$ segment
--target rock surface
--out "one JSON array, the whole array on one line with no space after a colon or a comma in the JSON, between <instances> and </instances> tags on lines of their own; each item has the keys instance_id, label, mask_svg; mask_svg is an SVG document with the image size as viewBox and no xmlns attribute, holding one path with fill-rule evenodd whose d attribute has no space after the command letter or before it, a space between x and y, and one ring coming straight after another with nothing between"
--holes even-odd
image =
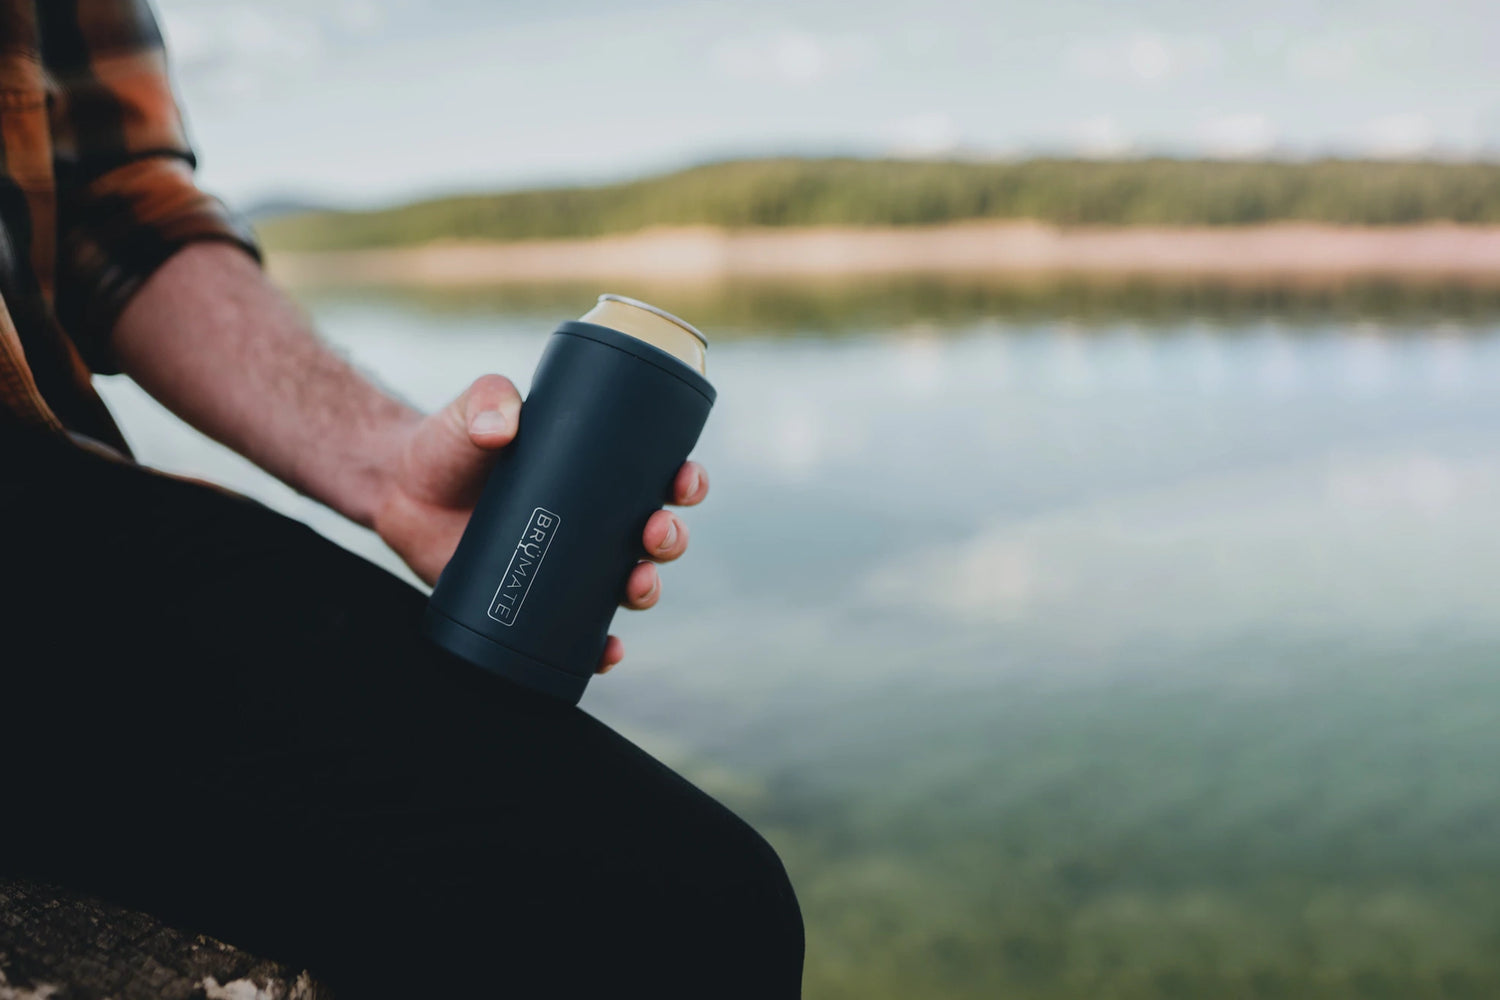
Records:
<instances>
[{"instance_id":1,"label":"rock surface","mask_svg":"<svg viewBox=\"0 0 1500 1000\"><path fill-rule=\"evenodd\" d=\"M0 877L0 1000L330 1000L331 994L305 974L248 954L216 940L167 927L150 917L48 885Z\"/></svg>"}]
</instances>

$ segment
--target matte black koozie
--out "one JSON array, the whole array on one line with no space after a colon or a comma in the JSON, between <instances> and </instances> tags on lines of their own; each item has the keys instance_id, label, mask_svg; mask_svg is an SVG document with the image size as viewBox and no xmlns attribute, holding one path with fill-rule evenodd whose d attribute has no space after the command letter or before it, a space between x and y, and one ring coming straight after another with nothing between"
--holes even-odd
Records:
<instances>
[{"instance_id":1,"label":"matte black koozie","mask_svg":"<svg viewBox=\"0 0 1500 1000\"><path fill-rule=\"evenodd\" d=\"M645 555L641 537L646 521L669 497L675 475L697 441L717 393L704 376L674 354L611 327L581 321L562 323L549 339L525 399L516 438L499 456L456 552L435 587L424 618L426 635L450 652L530 688L576 704L595 670L630 572ZM599 308L647 310L656 322L672 321L701 340L697 331L650 306L604 295Z\"/></svg>"}]
</instances>

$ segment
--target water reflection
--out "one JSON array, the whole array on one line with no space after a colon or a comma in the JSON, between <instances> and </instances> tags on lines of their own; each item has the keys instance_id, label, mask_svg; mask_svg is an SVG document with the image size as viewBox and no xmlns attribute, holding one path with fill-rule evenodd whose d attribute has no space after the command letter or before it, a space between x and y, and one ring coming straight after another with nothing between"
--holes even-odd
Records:
<instances>
[{"instance_id":1,"label":"water reflection","mask_svg":"<svg viewBox=\"0 0 1500 1000\"><path fill-rule=\"evenodd\" d=\"M721 398L698 452L715 477L713 501L692 515L693 557L667 570L662 607L618 620L632 655L585 703L751 815L785 852L809 913L809 997L1500 996L1500 775L1500 675L1492 668L1500 626L1500 310L1485 289L1357 289L1333 292L1009 289L926 281L913 286L738 288L658 299L716 331L709 367ZM308 300L327 334L382 379L425 406L437 406L480 370L503 370L524 385L551 322L583 311L594 291L567 288L428 296L339 292ZM229 480L387 562L378 544L177 426L125 383L103 387L147 461Z\"/></svg>"},{"instance_id":2,"label":"water reflection","mask_svg":"<svg viewBox=\"0 0 1500 1000\"><path fill-rule=\"evenodd\" d=\"M1476 322L1500 314L1500 283L1486 281L1355 279L1312 280L1302 286L1279 281L1106 277L999 280L970 276L891 276L879 280L737 281L716 285L632 284L624 291L652 302L671 302L674 309L714 332L715 338L822 335L906 329L917 323L949 327L987 318L1012 323L1071 321L1090 326L1113 326L1130 319L1152 327L1179 324L1186 318L1238 327L1269 317L1297 323L1351 323L1367 320L1425 327L1443 321ZM593 283L434 288L316 289L306 294L323 304L380 302L447 315L526 315L550 324L559 315L582 315L599 292Z\"/></svg>"}]
</instances>

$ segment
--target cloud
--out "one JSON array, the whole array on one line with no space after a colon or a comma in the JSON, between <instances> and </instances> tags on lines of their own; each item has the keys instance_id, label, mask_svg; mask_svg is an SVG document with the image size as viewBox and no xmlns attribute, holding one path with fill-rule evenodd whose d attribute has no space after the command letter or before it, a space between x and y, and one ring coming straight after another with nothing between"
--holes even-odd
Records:
<instances>
[{"instance_id":1,"label":"cloud","mask_svg":"<svg viewBox=\"0 0 1500 1000\"><path fill-rule=\"evenodd\" d=\"M1098 158L1109 158L1122 156L1130 152L1134 146L1132 138L1116 120L1107 116L1098 116L1079 121L1068 130L1073 152L1080 156Z\"/></svg>"},{"instance_id":2,"label":"cloud","mask_svg":"<svg viewBox=\"0 0 1500 1000\"><path fill-rule=\"evenodd\" d=\"M1489 522L1500 491L1500 465L1488 458L1399 452L1329 456L1321 460L1172 483L1159 489L1105 496L1086 504L992 524L953 544L923 545L892 557L863 575L855 595L872 608L922 612L939 622L1030 627L1065 641L1112 643L1171 635L1197 641L1273 629L1279 634L1334 628L1411 630L1493 620L1500 607L1500 542L1475 527Z\"/></svg>"},{"instance_id":3,"label":"cloud","mask_svg":"<svg viewBox=\"0 0 1500 1000\"><path fill-rule=\"evenodd\" d=\"M357 42L381 30L387 23L390 3L401 0L349 0L313 5L286 0L163 0L157 5L174 73L193 95L245 100L305 76L311 66L344 41Z\"/></svg>"},{"instance_id":4,"label":"cloud","mask_svg":"<svg viewBox=\"0 0 1500 1000\"><path fill-rule=\"evenodd\" d=\"M1214 39L1201 36L1176 36L1146 31L1113 38L1076 40L1063 53L1063 67L1067 72L1092 79L1133 81L1149 84L1158 84L1174 78L1199 74L1217 65L1220 60L1220 47Z\"/></svg>"},{"instance_id":5,"label":"cloud","mask_svg":"<svg viewBox=\"0 0 1500 1000\"><path fill-rule=\"evenodd\" d=\"M1052 577L1045 560L1046 552L1025 535L999 529L972 537L963 546L903 555L872 571L861 582L860 597L877 607L913 607L964 623L994 623L1023 619L1030 606L1046 599L1065 598L1066 582Z\"/></svg>"},{"instance_id":6,"label":"cloud","mask_svg":"<svg viewBox=\"0 0 1500 1000\"><path fill-rule=\"evenodd\" d=\"M890 127L890 151L896 155L918 157L933 157L951 153L959 147L958 129L948 113L934 111L903 118L892 123Z\"/></svg>"},{"instance_id":7,"label":"cloud","mask_svg":"<svg viewBox=\"0 0 1500 1000\"><path fill-rule=\"evenodd\" d=\"M1378 118L1366 124L1360 131L1360 144L1363 152L1370 156L1386 158L1404 158L1420 156L1431 152L1436 142L1436 131L1430 119L1419 113L1401 113Z\"/></svg>"},{"instance_id":8,"label":"cloud","mask_svg":"<svg viewBox=\"0 0 1500 1000\"><path fill-rule=\"evenodd\" d=\"M1199 140L1203 151L1212 156L1226 158L1249 158L1263 156L1272 151L1276 143L1276 131L1269 117L1260 111L1230 115L1206 121L1199 127Z\"/></svg>"},{"instance_id":9,"label":"cloud","mask_svg":"<svg viewBox=\"0 0 1500 1000\"><path fill-rule=\"evenodd\" d=\"M763 473L772 475L784 482L801 483L814 481L819 470L830 463L845 462L862 454L869 444L868 429L861 421L833 419L828 407L815 405L782 391L769 400L763 418L733 423L730 438L736 455Z\"/></svg>"},{"instance_id":10,"label":"cloud","mask_svg":"<svg viewBox=\"0 0 1500 1000\"><path fill-rule=\"evenodd\" d=\"M1292 44L1286 52L1287 68L1292 75L1304 79L1322 81L1342 81L1352 76L1359 64L1359 53L1357 47L1348 38L1327 37Z\"/></svg>"},{"instance_id":11,"label":"cloud","mask_svg":"<svg viewBox=\"0 0 1500 1000\"><path fill-rule=\"evenodd\" d=\"M365 34L373 33L384 27L387 21L387 9L375 0L341 0L334 8L336 17L351 32Z\"/></svg>"},{"instance_id":12,"label":"cloud","mask_svg":"<svg viewBox=\"0 0 1500 1000\"><path fill-rule=\"evenodd\" d=\"M868 68L878 60L878 49L870 39L853 35L822 36L800 31L787 31L721 42L712 49L711 57L717 71L730 78L789 86L805 86L836 76Z\"/></svg>"}]
</instances>

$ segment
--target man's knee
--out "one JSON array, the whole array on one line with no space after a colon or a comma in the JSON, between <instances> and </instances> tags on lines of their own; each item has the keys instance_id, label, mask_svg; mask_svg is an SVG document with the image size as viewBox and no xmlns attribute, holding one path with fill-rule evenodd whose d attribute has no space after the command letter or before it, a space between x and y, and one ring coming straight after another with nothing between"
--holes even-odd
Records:
<instances>
[{"instance_id":1,"label":"man's knee","mask_svg":"<svg viewBox=\"0 0 1500 1000\"><path fill-rule=\"evenodd\" d=\"M711 996L725 1000L785 1000L799 996L803 950L803 924L796 897L779 856L759 834L716 802L684 783L679 794L663 799L647 791L637 820L599 828L597 844L569 865L510 866L490 924L481 919L484 939L506 947L506 973L522 995L580 996L638 995L669 999Z\"/></svg>"},{"instance_id":2,"label":"man's knee","mask_svg":"<svg viewBox=\"0 0 1500 1000\"><path fill-rule=\"evenodd\" d=\"M679 863L669 851L662 860L670 870L660 873L672 898L663 902L674 913L679 932L697 954L697 974L704 975L734 969L749 977L745 982L764 996L794 996L800 984L804 947L804 927L796 894L780 857L763 836L718 803L713 803L714 819L694 831L701 841L691 853L699 860Z\"/></svg>"},{"instance_id":3,"label":"man's knee","mask_svg":"<svg viewBox=\"0 0 1500 1000\"><path fill-rule=\"evenodd\" d=\"M799 964L803 947L803 924L798 900L782 860L766 839L735 816L722 846L726 867L734 871L733 888L725 899L735 910L730 919L750 925L762 935L766 945L782 952L795 951Z\"/></svg>"}]
</instances>

